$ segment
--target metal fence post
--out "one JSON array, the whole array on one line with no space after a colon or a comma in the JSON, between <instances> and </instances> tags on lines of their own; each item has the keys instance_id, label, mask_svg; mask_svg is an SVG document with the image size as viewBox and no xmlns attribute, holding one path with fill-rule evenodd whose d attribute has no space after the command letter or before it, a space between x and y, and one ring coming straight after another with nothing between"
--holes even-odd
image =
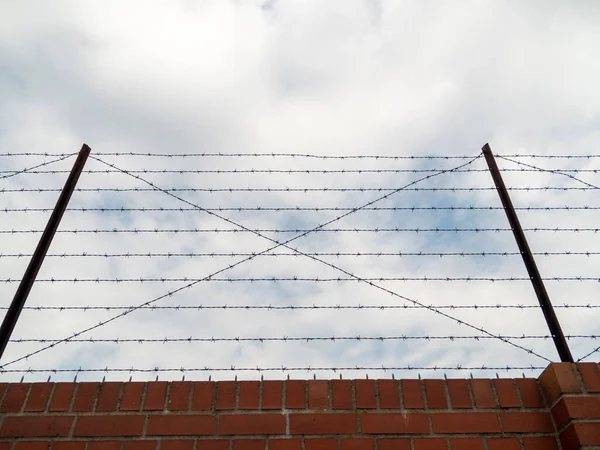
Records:
<instances>
[{"instance_id":1,"label":"metal fence post","mask_svg":"<svg viewBox=\"0 0 600 450\"><path fill-rule=\"evenodd\" d=\"M532 254L503 180L492 153L490 146L487 143L483 146L482 151L487 163L503 206L525 265L548 326L557 350L562 362L573 362L573 358L557 318L540 274Z\"/></svg>"},{"instance_id":2,"label":"metal fence post","mask_svg":"<svg viewBox=\"0 0 600 450\"><path fill-rule=\"evenodd\" d=\"M0 361L31 289L45 257L63 215L91 150L89 146L83 144L69 176L62 190L58 200L35 250L28 266L11 303L0 328Z\"/></svg>"}]
</instances>

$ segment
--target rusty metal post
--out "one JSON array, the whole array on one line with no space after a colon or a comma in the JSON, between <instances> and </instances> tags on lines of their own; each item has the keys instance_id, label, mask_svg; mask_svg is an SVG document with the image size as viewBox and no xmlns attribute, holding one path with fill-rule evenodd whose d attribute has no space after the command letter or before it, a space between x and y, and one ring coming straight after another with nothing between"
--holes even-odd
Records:
<instances>
[{"instance_id":1,"label":"rusty metal post","mask_svg":"<svg viewBox=\"0 0 600 450\"><path fill-rule=\"evenodd\" d=\"M65 184L44 231L33 254L29 264L20 283L0 328L0 361L14 329L24 305L45 257L63 215L91 150L89 146L83 144L69 176Z\"/></svg>"},{"instance_id":2,"label":"rusty metal post","mask_svg":"<svg viewBox=\"0 0 600 450\"><path fill-rule=\"evenodd\" d=\"M537 297L557 350L562 362L573 362L573 358L557 318L534 259L501 175L496 163L489 144L483 146L482 151L487 163L516 241Z\"/></svg>"}]
</instances>

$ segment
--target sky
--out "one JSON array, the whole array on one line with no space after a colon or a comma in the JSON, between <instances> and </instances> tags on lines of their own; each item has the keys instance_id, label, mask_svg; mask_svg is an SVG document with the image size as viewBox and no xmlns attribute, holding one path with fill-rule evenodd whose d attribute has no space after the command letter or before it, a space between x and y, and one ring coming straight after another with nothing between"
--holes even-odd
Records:
<instances>
[{"instance_id":1,"label":"sky","mask_svg":"<svg viewBox=\"0 0 600 450\"><path fill-rule=\"evenodd\" d=\"M155 1L83 2L58 0L54 2L3 2L0 6L0 290L1 314L7 309L29 259L48 217L75 159L43 154L76 154L84 142L93 149L79 183L28 300L24 310L2 359L2 380L62 380L181 379L383 377L534 376L558 356L551 340L522 338L549 334L491 179L480 149L488 141L496 154L520 156L497 160L508 187L553 189L510 190L516 208L572 208L517 211L543 276L586 280L547 280L546 286L565 335L576 360L600 346L591 336L599 335L600 238L595 231L542 231L535 228L594 229L600 222L600 202L593 186L600 186L600 96L597 88L600 9L595 1L566 2L326 0ZM551 172L540 172L518 163L554 170L568 170L581 181ZM531 158L535 155L596 155L588 158ZM45 162L38 170L57 173L13 173ZM522 278L514 281L452 280L464 278ZM434 229L492 229L478 232L420 231ZM500 252L508 255L463 256L459 253ZM430 190L454 187L486 188L477 190ZM490 209L447 209L451 207L494 207ZM268 306L312 309L259 309ZM125 309L145 304L159 308ZM72 338L47 349L52 341ZM598 360L599 351L584 360ZM519 337L505 342L497 336ZM496 305L528 308L488 308ZM448 308L473 305L487 308Z\"/></svg>"}]
</instances>

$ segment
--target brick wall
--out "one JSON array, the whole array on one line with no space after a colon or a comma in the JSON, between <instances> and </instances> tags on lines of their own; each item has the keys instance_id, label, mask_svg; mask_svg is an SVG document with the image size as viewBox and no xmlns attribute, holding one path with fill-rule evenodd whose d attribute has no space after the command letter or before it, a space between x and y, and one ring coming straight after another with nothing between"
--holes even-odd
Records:
<instances>
[{"instance_id":1,"label":"brick wall","mask_svg":"<svg viewBox=\"0 0 600 450\"><path fill-rule=\"evenodd\" d=\"M357 380L174 382L34 383L0 384L0 450L88 450L448 450L570 450L578 448L600 448L600 371L597 364L551 364L539 379Z\"/></svg>"}]
</instances>

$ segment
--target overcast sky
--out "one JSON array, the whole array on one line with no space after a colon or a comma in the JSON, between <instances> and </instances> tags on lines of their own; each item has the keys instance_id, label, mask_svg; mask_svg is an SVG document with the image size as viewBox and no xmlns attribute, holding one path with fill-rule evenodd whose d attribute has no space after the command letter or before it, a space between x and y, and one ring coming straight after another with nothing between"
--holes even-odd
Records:
<instances>
[{"instance_id":1,"label":"overcast sky","mask_svg":"<svg viewBox=\"0 0 600 450\"><path fill-rule=\"evenodd\" d=\"M318 256L320 262L283 247L244 262L241 253L260 253L301 232L139 233L64 233L69 230L262 229L310 230L348 211L294 211L289 208L358 208L394 191L349 191L345 188L399 188L434 173L410 188L493 187L484 159L479 157L459 173L439 173L466 163L471 159L329 159L298 157L212 156L164 157L99 155L103 153L287 153L329 156L477 156L487 141L497 154L582 155L600 154L600 65L598 61L600 8L596 1L565 2L333 0L140 1L136 2L3 2L0 6L0 153L76 153L85 141L100 160L90 159L85 169L96 171L118 167L109 173L83 173L78 188L146 188L150 191L77 191L70 206L95 211L67 211L28 301L27 306L136 306L190 284L183 281L147 282L80 282L84 279L203 278L225 268L216 278L288 278L292 281L203 281L152 303L157 306L288 306L427 305L538 305L529 281L376 281L374 286L354 281L299 281L292 278L485 278L528 277L519 256ZM65 343L15 362L49 343L10 342L2 362L9 371L1 379L20 379L26 369L229 369L157 373L161 379L291 377L395 377L491 375L497 370L461 370L465 367L535 367L500 372L501 376L535 375L558 355L550 339L511 339L512 344L493 339L400 340L372 341ZM140 309L77 337L81 339L179 339L195 338L487 336L457 319L496 335L548 335L540 309L442 309L446 317L423 308L374 310ZM357 211L289 244L301 253L404 253L517 252L503 210L393 210L406 207L501 206L494 190L458 191L405 190L370 205L387 209ZM26 173L2 179L11 172L56 159L42 156L0 156L0 211L0 253L0 305L7 308L29 259L41 233L8 234L9 230L42 230L59 193L31 189L61 189L75 156L38 169L63 171L55 174ZM585 277L593 280L546 282L555 305L599 305L600 255L541 255L536 259L544 277ZM62 339L118 315L122 310L24 311L12 339ZM516 190L511 192L516 207L600 207L595 189L581 190ZM595 232L528 231L533 252L600 252L600 236ZM524 228L596 228L600 222L599 210L519 211ZM518 157L518 161L548 169L584 170L570 174L599 186L600 158L552 159ZM586 188L582 182L548 172L508 171L503 174L509 187ZM566 335L597 335L599 309L556 308ZM294 188L300 191L176 191L177 199L117 170L212 170L216 173L137 173L160 189ZM499 232L337 232L325 230L393 228L501 228ZM155 379L157 372L81 372L78 379ZM230 256L58 257L57 254L234 253ZM569 341L576 360L599 346L598 341L576 337ZM268 211L216 211L218 218L195 208L288 208ZM184 208L188 211L97 211L118 208ZM299 371L241 371L256 368L312 368ZM389 172L313 173L341 170L384 169ZM404 369L312 370L319 368L383 367ZM46 379L50 372L25 374L25 380ZM502 169L527 168L499 158ZM53 379L72 379L74 372L52 374ZM264 173L268 170L308 170L304 173ZM261 173L217 173L257 168ZM50 283L50 278L79 281ZM13 211L34 207L45 211Z\"/></svg>"}]
</instances>

